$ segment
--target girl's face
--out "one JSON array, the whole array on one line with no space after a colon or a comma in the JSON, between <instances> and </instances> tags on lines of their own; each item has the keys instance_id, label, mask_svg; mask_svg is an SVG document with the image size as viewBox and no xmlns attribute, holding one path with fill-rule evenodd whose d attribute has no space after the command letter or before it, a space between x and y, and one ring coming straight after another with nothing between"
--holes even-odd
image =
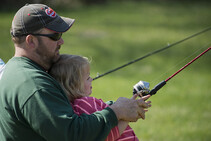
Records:
<instances>
[{"instance_id":1,"label":"girl's face","mask_svg":"<svg viewBox=\"0 0 211 141\"><path fill-rule=\"evenodd\" d=\"M85 69L83 77L84 91L84 92L88 97L92 92L92 82L93 80L90 76L90 67L87 65L85 68Z\"/></svg>"}]
</instances>

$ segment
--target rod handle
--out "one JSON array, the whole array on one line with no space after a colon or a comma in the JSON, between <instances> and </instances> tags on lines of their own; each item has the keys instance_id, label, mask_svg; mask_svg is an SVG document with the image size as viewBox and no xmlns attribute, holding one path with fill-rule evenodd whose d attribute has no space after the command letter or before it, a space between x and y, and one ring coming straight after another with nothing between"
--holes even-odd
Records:
<instances>
[{"instance_id":1,"label":"rod handle","mask_svg":"<svg viewBox=\"0 0 211 141\"><path fill-rule=\"evenodd\" d=\"M161 82L154 87L149 93L151 95L157 94L155 93L166 84L166 81L163 81Z\"/></svg>"}]
</instances>

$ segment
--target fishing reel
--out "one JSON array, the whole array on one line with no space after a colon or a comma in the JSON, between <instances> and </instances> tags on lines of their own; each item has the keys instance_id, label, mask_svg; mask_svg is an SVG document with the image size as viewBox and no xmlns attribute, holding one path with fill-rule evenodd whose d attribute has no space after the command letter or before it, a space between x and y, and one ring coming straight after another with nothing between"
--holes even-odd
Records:
<instances>
[{"instance_id":1,"label":"fishing reel","mask_svg":"<svg viewBox=\"0 0 211 141\"><path fill-rule=\"evenodd\" d=\"M138 94L140 97L145 96L149 94L150 95L155 95L159 89L160 89L166 84L167 80L163 81L162 81L155 86L152 90L149 90L149 83L144 81L140 81L136 84L133 86L133 95L136 94Z\"/></svg>"},{"instance_id":2,"label":"fishing reel","mask_svg":"<svg viewBox=\"0 0 211 141\"><path fill-rule=\"evenodd\" d=\"M150 90L149 89L149 85L151 85L147 82L143 81L139 81L138 83L133 86L133 95L136 94L137 94L141 97L146 95L149 94Z\"/></svg>"}]
</instances>

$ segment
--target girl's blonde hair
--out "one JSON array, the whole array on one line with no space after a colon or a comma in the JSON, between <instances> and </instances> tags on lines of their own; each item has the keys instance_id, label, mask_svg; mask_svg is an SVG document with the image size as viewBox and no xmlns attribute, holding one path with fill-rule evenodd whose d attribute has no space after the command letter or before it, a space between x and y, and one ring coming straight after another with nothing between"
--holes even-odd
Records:
<instances>
[{"instance_id":1,"label":"girl's blonde hair","mask_svg":"<svg viewBox=\"0 0 211 141\"><path fill-rule=\"evenodd\" d=\"M82 78L83 75L87 66L89 66L90 62L89 61L86 57L82 57L77 55L72 55L62 54L59 59L56 63L52 65L51 69L49 70L49 74L55 78L61 85L66 93L70 101L72 102L76 99L85 96L84 92L84 88Z\"/></svg>"}]
</instances>

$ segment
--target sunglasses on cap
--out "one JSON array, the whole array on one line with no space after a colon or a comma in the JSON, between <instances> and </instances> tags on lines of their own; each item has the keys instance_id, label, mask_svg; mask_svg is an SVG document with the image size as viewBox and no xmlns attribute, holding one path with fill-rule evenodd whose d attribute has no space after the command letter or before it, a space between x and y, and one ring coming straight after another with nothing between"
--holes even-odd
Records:
<instances>
[{"instance_id":1,"label":"sunglasses on cap","mask_svg":"<svg viewBox=\"0 0 211 141\"><path fill-rule=\"evenodd\" d=\"M44 36L49 38L55 41L57 41L61 38L62 34L63 33L54 33L52 34L32 34L30 35L39 36Z\"/></svg>"}]
</instances>

